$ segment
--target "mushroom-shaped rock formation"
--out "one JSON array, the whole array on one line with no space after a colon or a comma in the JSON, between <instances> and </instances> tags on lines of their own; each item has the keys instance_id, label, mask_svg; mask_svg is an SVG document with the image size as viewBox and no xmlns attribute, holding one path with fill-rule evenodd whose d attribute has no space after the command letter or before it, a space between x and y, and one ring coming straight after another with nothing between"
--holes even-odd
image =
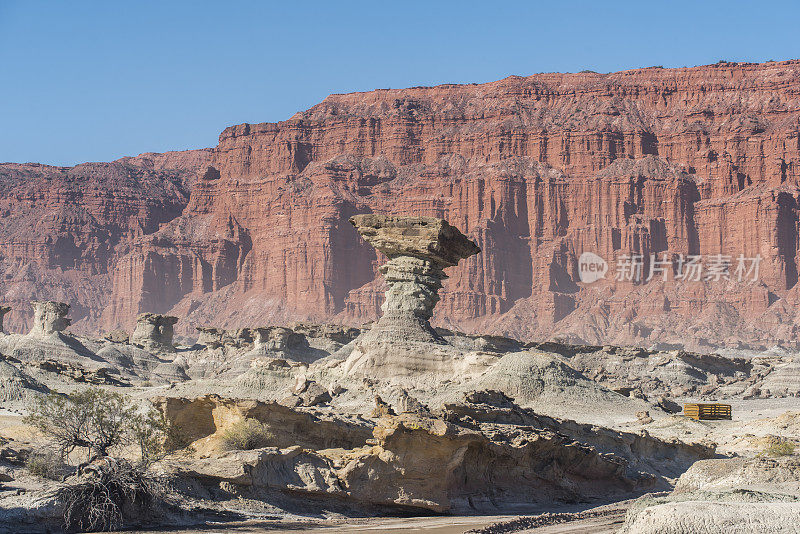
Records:
<instances>
[{"instance_id":1,"label":"mushroom-shaped rock formation","mask_svg":"<svg viewBox=\"0 0 800 534\"><path fill-rule=\"evenodd\" d=\"M389 260L380 270L389 286L382 309L383 314L370 330L354 341L354 348L345 364L345 372L377 376L406 376L427 371L444 371L453 361L453 351L429 324L434 307L439 300L438 292L446 275L443 268L455 266L459 261L479 252L478 246L444 220L424 217L404 217L369 214L353 216L349 221L367 242L387 256Z\"/></svg>"},{"instance_id":2,"label":"mushroom-shaped rock formation","mask_svg":"<svg viewBox=\"0 0 800 534\"><path fill-rule=\"evenodd\" d=\"M34 320L33 325L28 335L34 337L46 336L64 331L71 324L71 320L67 317L70 308L69 304L51 301L33 301L32 304L34 311Z\"/></svg>"},{"instance_id":3,"label":"mushroom-shaped rock formation","mask_svg":"<svg viewBox=\"0 0 800 534\"><path fill-rule=\"evenodd\" d=\"M173 341L174 329L174 324L178 322L178 317L149 313L145 313L138 316L136 326L130 338L130 343L152 350L174 351Z\"/></svg>"},{"instance_id":4,"label":"mushroom-shaped rock formation","mask_svg":"<svg viewBox=\"0 0 800 534\"><path fill-rule=\"evenodd\" d=\"M4 328L3 324L4 320L4 316L9 312L11 311L11 307L5 306L0 306L0 334L4 333Z\"/></svg>"},{"instance_id":5,"label":"mushroom-shaped rock formation","mask_svg":"<svg viewBox=\"0 0 800 534\"><path fill-rule=\"evenodd\" d=\"M221 328L211 327L195 327L200 334L198 340L198 344L207 346L208 348L233 347L237 348L253 344L256 337L256 329L250 328L245 328L234 330L226 330Z\"/></svg>"},{"instance_id":6,"label":"mushroom-shaped rock formation","mask_svg":"<svg viewBox=\"0 0 800 534\"><path fill-rule=\"evenodd\" d=\"M447 276L443 268L454 266L461 260L480 252L480 248L445 220L425 217L404 217L375 214L351 216L350 222L368 243L387 256L390 260L379 269L389 286L382 309L383 315L372 328L370 332L387 340L392 339L428 342L441 342L440 338L434 331L429 322L439 298L438 292Z\"/></svg>"}]
</instances>

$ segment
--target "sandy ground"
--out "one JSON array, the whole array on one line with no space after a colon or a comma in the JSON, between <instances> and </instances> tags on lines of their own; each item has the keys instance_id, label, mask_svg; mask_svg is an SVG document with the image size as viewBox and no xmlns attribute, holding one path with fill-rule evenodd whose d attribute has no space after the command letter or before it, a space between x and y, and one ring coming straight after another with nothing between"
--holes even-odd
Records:
<instances>
[{"instance_id":1,"label":"sandy ground","mask_svg":"<svg viewBox=\"0 0 800 534\"><path fill-rule=\"evenodd\" d=\"M283 531L299 534L362 534L423 532L427 534L461 534L467 531L497 525L517 519L521 516L456 516L452 517L378 518L348 520L332 525L330 521L317 523L284 521L253 521L204 526L180 529L133 531L137 534L158 534L166 532L181 534L220 534L230 532L240 534L252 534ZM578 519L531 529L513 530L513 532L533 532L537 534L554 534L613 533L623 524L628 504L633 501L599 508L611 508L607 516L585 519Z\"/></svg>"},{"instance_id":2,"label":"sandy ground","mask_svg":"<svg viewBox=\"0 0 800 534\"><path fill-rule=\"evenodd\" d=\"M300 534L336 534L343 533L356 534L361 533L422 532L434 534L460 534L468 530L480 528L499 522L513 519L518 516L462 516L458 517L377 518L348 520L331 526L331 521L317 523L282 521L253 521L234 523L229 523L184 529L133 531L137 534L157 534L167 532L186 534L220 534L230 532L241 534L253 534L265 532L285 531Z\"/></svg>"},{"instance_id":3,"label":"sandy ground","mask_svg":"<svg viewBox=\"0 0 800 534\"><path fill-rule=\"evenodd\" d=\"M459 534L470 531L488 528L504 532L529 532L554 534L567 533L613 533L622 525L628 508L636 500L632 499L586 509L580 506L558 506L554 511L559 517L555 519L543 519L536 515L437 516L398 518L378 517L372 518L312 520L254 520L239 522L230 522L174 529L131 531L137 534L157 534L166 532L184 534L220 534L224 532L247 534L282 531L300 534L347 534L406 533L421 532L433 534ZM518 523L532 520L542 521L542 525L536 528L526 528ZM582 517L587 514L599 517Z\"/></svg>"}]
</instances>

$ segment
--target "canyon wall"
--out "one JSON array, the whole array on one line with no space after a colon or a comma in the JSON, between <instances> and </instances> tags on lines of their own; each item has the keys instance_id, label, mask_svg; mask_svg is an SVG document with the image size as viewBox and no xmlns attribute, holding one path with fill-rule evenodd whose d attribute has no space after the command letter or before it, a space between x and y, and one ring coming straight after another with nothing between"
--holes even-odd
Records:
<instances>
[{"instance_id":1,"label":"canyon wall","mask_svg":"<svg viewBox=\"0 0 800 534\"><path fill-rule=\"evenodd\" d=\"M332 96L283 122L235 125L223 131L215 150L171 156L143 155L109 164L127 169L124 179L111 172L37 169L50 185L22 185L21 170L0 170L7 212L33 213L37 221L59 214L33 237L23 239L15 221L0 239L6 299L14 304L28 286L8 280L28 276L39 297L69 300L91 283L94 297L83 299L80 328L130 327L139 312L170 313L184 318L175 328L187 334L196 325L236 327L306 320L360 323L377 317L385 288L376 269L385 259L363 242L346 220L354 214L373 212L445 218L477 243L483 252L450 269L433 322L440 326L538 339L555 338L593 343L678 344L701 350L722 346L796 345L798 330L797 258L800 157L800 61L758 64L721 64L683 69L648 68L608 74L543 74L478 85L447 85ZM730 280L676 281L676 264L692 254L709 263L714 255L731 256ZM591 251L609 262L606 277L591 284L580 282L579 257ZM738 256L761 259L757 280L735 278ZM642 280L614 279L629 255L641 256ZM669 260L670 266L646 281L652 255Z\"/></svg>"},{"instance_id":2,"label":"canyon wall","mask_svg":"<svg viewBox=\"0 0 800 534\"><path fill-rule=\"evenodd\" d=\"M6 330L26 333L32 324L33 310L30 302L34 300L52 300L70 303L74 330L98 333L103 310L109 305L112 291L111 274L117 261L119 246L141 236L155 234L161 225L178 217L188 203L190 189L200 169L206 169L213 151L206 149L164 154L148 154L106 163L87 163L71 167L58 167L36 164L0 163L0 293L2 301L13 309L6 318Z\"/></svg>"}]
</instances>

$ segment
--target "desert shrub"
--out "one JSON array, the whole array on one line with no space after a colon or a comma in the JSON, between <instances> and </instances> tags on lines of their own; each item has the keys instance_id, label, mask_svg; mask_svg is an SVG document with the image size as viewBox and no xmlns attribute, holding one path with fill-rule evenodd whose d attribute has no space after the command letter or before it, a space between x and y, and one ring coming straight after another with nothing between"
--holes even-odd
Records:
<instances>
[{"instance_id":1,"label":"desert shrub","mask_svg":"<svg viewBox=\"0 0 800 534\"><path fill-rule=\"evenodd\" d=\"M763 451L763 455L774 457L789 456L794 454L797 445L793 442L785 440L775 440L768 445Z\"/></svg>"},{"instance_id":2,"label":"desert shrub","mask_svg":"<svg viewBox=\"0 0 800 534\"><path fill-rule=\"evenodd\" d=\"M192 444L193 440L184 429L182 429L176 426L170 425L166 429L164 444L165 451L170 452L174 452L188 447Z\"/></svg>"},{"instance_id":3,"label":"desert shrub","mask_svg":"<svg viewBox=\"0 0 800 534\"><path fill-rule=\"evenodd\" d=\"M71 453L85 452L86 460L77 467L77 476L67 480L56 496L63 509L63 521L67 530L98 531L122 528L128 520L137 522L151 515L163 498L162 484L150 472L149 467L163 456L167 427L161 414L154 409L143 409L125 396L97 388L93 388L65 395L52 394L39 399L26 421L40 430L49 440L59 461L69 458ZM134 449L139 457L135 463L112 455L121 455ZM35 461L33 469L50 474L50 465Z\"/></svg>"},{"instance_id":4,"label":"desert shrub","mask_svg":"<svg viewBox=\"0 0 800 534\"><path fill-rule=\"evenodd\" d=\"M231 425L223 434L221 439L225 449L230 450L250 450L269 446L270 444L274 443L274 436L267 426L255 419L248 418L237 422Z\"/></svg>"},{"instance_id":5,"label":"desert shrub","mask_svg":"<svg viewBox=\"0 0 800 534\"><path fill-rule=\"evenodd\" d=\"M161 456L166 425L161 414L154 409L142 410L124 395L97 388L92 388L66 395L53 393L39 398L26 421L46 435L60 455L64 457L77 450L85 451L88 460L120 452L126 447L136 446L140 454L140 461L148 464Z\"/></svg>"},{"instance_id":6,"label":"desert shrub","mask_svg":"<svg viewBox=\"0 0 800 534\"><path fill-rule=\"evenodd\" d=\"M117 530L133 520L140 523L145 518L152 519L162 506L165 494L164 485L162 480L149 474L139 466L135 466L124 460L106 458L77 482L66 485L59 490L57 497L63 508L63 518L65 526L69 531L91 532Z\"/></svg>"},{"instance_id":7,"label":"desert shrub","mask_svg":"<svg viewBox=\"0 0 800 534\"><path fill-rule=\"evenodd\" d=\"M53 480L61 480L70 470L68 465L66 465L61 456L56 450L44 450L31 452L26 461L25 466L29 473L42 478Z\"/></svg>"},{"instance_id":8,"label":"desert shrub","mask_svg":"<svg viewBox=\"0 0 800 534\"><path fill-rule=\"evenodd\" d=\"M165 444L169 426L162 414L154 409L150 409L146 411L136 413L129 423L130 440L136 446L139 453L141 462L148 465L161 459L166 452Z\"/></svg>"}]
</instances>

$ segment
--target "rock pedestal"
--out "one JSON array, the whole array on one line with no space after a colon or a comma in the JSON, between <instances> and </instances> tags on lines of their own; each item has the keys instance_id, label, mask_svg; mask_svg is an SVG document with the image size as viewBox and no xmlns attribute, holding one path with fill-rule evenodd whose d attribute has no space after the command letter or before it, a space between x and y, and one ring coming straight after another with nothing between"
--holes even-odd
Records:
<instances>
[{"instance_id":1,"label":"rock pedestal","mask_svg":"<svg viewBox=\"0 0 800 534\"><path fill-rule=\"evenodd\" d=\"M403 217L374 214L353 216L350 221L359 233L368 243L388 257L389 261L379 269L390 287L385 294L386 299L382 307L383 315L370 330L372 337L381 339L429 342L442 342L429 323L439 297L438 292L447 276L442 269L454 266L461 260L480 252L480 248L458 230L442 219L422 217Z\"/></svg>"},{"instance_id":2,"label":"rock pedestal","mask_svg":"<svg viewBox=\"0 0 800 534\"><path fill-rule=\"evenodd\" d=\"M34 311L34 320L33 325L28 335L33 336L45 336L65 330L71 324L71 320L67 317L70 308L69 304L51 301L33 301L32 304Z\"/></svg>"},{"instance_id":3,"label":"rock pedestal","mask_svg":"<svg viewBox=\"0 0 800 534\"><path fill-rule=\"evenodd\" d=\"M0 306L0 333L4 333L3 319L6 314L11 311L11 307L5 306Z\"/></svg>"},{"instance_id":4,"label":"rock pedestal","mask_svg":"<svg viewBox=\"0 0 800 534\"><path fill-rule=\"evenodd\" d=\"M258 340L258 329L246 328L231 330L227 330L215 327L195 327L200 334L198 339L198 343L213 349L227 346L236 348L251 345Z\"/></svg>"},{"instance_id":5,"label":"rock pedestal","mask_svg":"<svg viewBox=\"0 0 800 534\"><path fill-rule=\"evenodd\" d=\"M379 269L390 288L385 293L386 299L382 307L383 314L370 330L356 340L356 345L345 366L347 372L358 372L375 376L386 374L397 376L438 369L450 357L448 349L435 347L447 345L429 324L439 297L438 292L446 275L443 268L455 266L460 260L480 252L479 247L444 220L424 217L402 217L370 214L354 216L350 221L362 237L375 248L386 255L390 260Z\"/></svg>"},{"instance_id":6,"label":"rock pedestal","mask_svg":"<svg viewBox=\"0 0 800 534\"><path fill-rule=\"evenodd\" d=\"M149 313L145 313L138 316L136 326L130 338L130 343L154 350L173 351L174 349L173 343L174 327L178 320L178 317Z\"/></svg>"},{"instance_id":7,"label":"rock pedestal","mask_svg":"<svg viewBox=\"0 0 800 534\"><path fill-rule=\"evenodd\" d=\"M257 328L255 339L257 344L270 351L284 351L290 348L301 345L305 339L304 337L295 333L292 329L278 326Z\"/></svg>"}]
</instances>

